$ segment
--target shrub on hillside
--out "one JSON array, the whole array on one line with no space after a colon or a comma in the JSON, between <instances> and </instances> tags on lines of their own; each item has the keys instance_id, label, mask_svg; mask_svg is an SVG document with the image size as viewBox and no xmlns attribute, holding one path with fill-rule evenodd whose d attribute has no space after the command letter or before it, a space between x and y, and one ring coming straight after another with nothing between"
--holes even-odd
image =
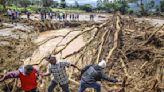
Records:
<instances>
[{"instance_id":1,"label":"shrub on hillside","mask_svg":"<svg viewBox=\"0 0 164 92\"><path fill-rule=\"evenodd\" d=\"M0 6L0 12L4 11L3 10L3 6L1 4Z\"/></svg>"}]
</instances>

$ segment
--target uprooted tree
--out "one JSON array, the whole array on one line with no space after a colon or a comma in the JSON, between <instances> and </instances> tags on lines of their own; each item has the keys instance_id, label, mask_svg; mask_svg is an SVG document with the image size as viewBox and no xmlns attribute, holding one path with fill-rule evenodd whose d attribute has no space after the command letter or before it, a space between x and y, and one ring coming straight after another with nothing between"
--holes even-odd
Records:
<instances>
[{"instance_id":1,"label":"uprooted tree","mask_svg":"<svg viewBox=\"0 0 164 92\"><path fill-rule=\"evenodd\" d=\"M84 36L84 40L86 40L86 41L85 45L78 50L74 52L63 57L61 58L65 59L72 58L76 61L72 62L81 68L89 64L98 63L101 59L105 59L109 66L106 70L108 73L118 77L118 79L124 81L120 84L112 84L104 82L103 81L103 86L104 92L107 91L106 92L113 89L114 88L117 90L129 92L130 91L138 92L149 91L162 90L163 85L163 75L162 68L164 63L162 62L163 60L163 55L162 53L164 52L163 48L164 44L163 41L164 31L163 33L164 28L163 25L160 27L155 27L158 25L152 25L147 22L143 21L140 23L130 17L128 18L121 18L120 14L116 16L99 25L92 25L88 27L86 27L77 35L76 35L69 41L59 48L58 46L56 47L60 49L55 49L53 53L55 55L60 53L74 40L80 36ZM71 69L69 74L71 83L74 83L71 85L79 85L79 83L75 76L79 75L77 74L72 75L75 70ZM70 89L74 90L78 87L74 86L71 86L72 88ZM62 38L64 39L70 32L65 36Z\"/></svg>"},{"instance_id":2,"label":"uprooted tree","mask_svg":"<svg viewBox=\"0 0 164 92\"><path fill-rule=\"evenodd\" d=\"M163 59L164 61L164 42L164 25L157 27L157 25L152 25L147 22L143 21L142 22L138 22L134 19L130 17L128 18L124 18L118 14L115 14L112 18L108 20L101 24L94 24L87 26L82 27L80 33L76 35L71 39L63 45L57 45L55 49L52 53L56 55L58 54L62 54L63 50L77 38L82 35L86 44L80 48L80 49L74 52L64 56L61 55L63 59L73 59L73 63L82 68L87 65L90 64L98 63L101 59L105 59L107 63L107 67L106 72L116 77L120 80L122 80L122 83L118 83L114 84L105 82L102 82L103 92L107 92L111 90L116 90L120 92L148 92L160 90L162 92L164 84L164 75L163 71L164 65ZM70 84L70 88L73 92L76 91L79 85L79 81L77 77L79 73L73 69L69 69ZM35 49L42 44L43 44L49 40L53 39L58 37L54 37L45 40L34 46L29 47L28 51ZM62 36L63 40L73 31L69 31L65 36ZM38 62L35 62L41 66L45 67L45 65L41 65L42 59ZM46 89L46 84L44 88L40 88L44 92ZM61 40L58 44L59 44L63 41ZM45 80L48 81L48 79ZM47 84L47 82L44 83ZM54 89L57 90L59 89Z\"/></svg>"}]
</instances>

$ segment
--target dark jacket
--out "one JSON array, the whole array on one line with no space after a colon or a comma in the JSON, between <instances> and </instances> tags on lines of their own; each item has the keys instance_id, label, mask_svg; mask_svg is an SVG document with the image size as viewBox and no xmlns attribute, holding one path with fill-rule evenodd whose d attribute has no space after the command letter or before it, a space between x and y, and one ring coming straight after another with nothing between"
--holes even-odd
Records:
<instances>
[{"instance_id":1,"label":"dark jacket","mask_svg":"<svg viewBox=\"0 0 164 92\"><path fill-rule=\"evenodd\" d=\"M84 82L88 83L92 83L97 81L106 80L110 82L117 82L117 80L111 77L109 77L103 72L103 68L99 67L101 66L95 65L90 65L86 66L83 70L82 68L81 76L81 80Z\"/></svg>"}]
</instances>

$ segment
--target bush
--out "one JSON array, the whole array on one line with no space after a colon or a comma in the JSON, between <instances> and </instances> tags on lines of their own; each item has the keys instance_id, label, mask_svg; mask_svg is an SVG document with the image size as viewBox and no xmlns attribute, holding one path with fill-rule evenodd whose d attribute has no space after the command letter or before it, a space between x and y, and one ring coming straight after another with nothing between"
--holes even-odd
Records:
<instances>
[{"instance_id":1,"label":"bush","mask_svg":"<svg viewBox=\"0 0 164 92\"><path fill-rule=\"evenodd\" d=\"M42 7L44 8L40 8L39 11L42 12L52 12L52 9L47 7Z\"/></svg>"},{"instance_id":2,"label":"bush","mask_svg":"<svg viewBox=\"0 0 164 92\"><path fill-rule=\"evenodd\" d=\"M87 12L92 12L92 6L90 4L87 4L80 6L80 9L83 10Z\"/></svg>"},{"instance_id":3,"label":"bush","mask_svg":"<svg viewBox=\"0 0 164 92\"><path fill-rule=\"evenodd\" d=\"M15 10L21 12L25 10L24 8L18 7L14 5L10 5L12 6L7 7L8 9Z\"/></svg>"},{"instance_id":4,"label":"bush","mask_svg":"<svg viewBox=\"0 0 164 92\"><path fill-rule=\"evenodd\" d=\"M128 14L132 15L134 12L133 10L129 9L128 12Z\"/></svg>"},{"instance_id":5,"label":"bush","mask_svg":"<svg viewBox=\"0 0 164 92\"><path fill-rule=\"evenodd\" d=\"M35 6L31 6L27 8L27 10L33 12L38 13L39 12L41 8Z\"/></svg>"},{"instance_id":6,"label":"bush","mask_svg":"<svg viewBox=\"0 0 164 92\"><path fill-rule=\"evenodd\" d=\"M161 12L164 12L164 1L161 0L160 4L161 10Z\"/></svg>"},{"instance_id":7,"label":"bush","mask_svg":"<svg viewBox=\"0 0 164 92\"><path fill-rule=\"evenodd\" d=\"M3 10L3 6L1 4L0 6L0 12L4 11Z\"/></svg>"},{"instance_id":8,"label":"bush","mask_svg":"<svg viewBox=\"0 0 164 92\"><path fill-rule=\"evenodd\" d=\"M164 13L160 13L160 16L164 17Z\"/></svg>"},{"instance_id":9,"label":"bush","mask_svg":"<svg viewBox=\"0 0 164 92\"><path fill-rule=\"evenodd\" d=\"M9 9L16 10L20 12L25 13L28 11L33 12L39 12L40 10L41 9L35 6L31 6L26 8L22 7L24 8L20 7L18 7L14 5L12 5L7 8Z\"/></svg>"}]
</instances>

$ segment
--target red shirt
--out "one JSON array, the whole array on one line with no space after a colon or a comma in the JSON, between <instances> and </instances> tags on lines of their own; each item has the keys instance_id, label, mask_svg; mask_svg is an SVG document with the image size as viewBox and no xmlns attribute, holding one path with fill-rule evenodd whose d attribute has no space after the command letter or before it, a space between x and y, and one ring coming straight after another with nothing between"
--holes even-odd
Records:
<instances>
[{"instance_id":1,"label":"red shirt","mask_svg":"<svg viewBox=\"0 0 164 92\"><path fill-rule=\"evenodd\" d=\"M23 90L28 91L32 90L33 89L37 88L37 78L36 71L34 68L32 72L30 75L25 75L21 72L20 71L20 76L21 86Z\"/></svg>"}]
</instances>

